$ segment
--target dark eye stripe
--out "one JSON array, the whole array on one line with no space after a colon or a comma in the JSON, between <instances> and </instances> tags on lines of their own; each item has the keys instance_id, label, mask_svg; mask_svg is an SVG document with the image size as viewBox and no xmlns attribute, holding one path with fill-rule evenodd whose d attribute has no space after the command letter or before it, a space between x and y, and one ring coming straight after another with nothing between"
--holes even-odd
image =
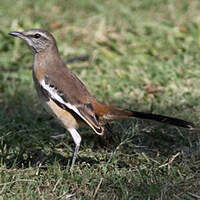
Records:
<instances>
[{"instance_id":1,"label":"dark eye stripe","mask_svg":"<svg viewBox=\"0 0 200 200\"><path fill-rule=\"evenodd\" d=\"M33 36L33 37L37 39L41 37L41 35L37 33Z\"/></svg>"},{"instance_id":2,"label":"dark eye stripe","mask_svg":"<svg viewBox=\"0 0 200 200\"><path fill-rule=\"evenodd\" d=\"M27 36L31 38L36 38L37 39L41 37L41 34L38 33L29 35Z\"/></svg>"}]
</instances>

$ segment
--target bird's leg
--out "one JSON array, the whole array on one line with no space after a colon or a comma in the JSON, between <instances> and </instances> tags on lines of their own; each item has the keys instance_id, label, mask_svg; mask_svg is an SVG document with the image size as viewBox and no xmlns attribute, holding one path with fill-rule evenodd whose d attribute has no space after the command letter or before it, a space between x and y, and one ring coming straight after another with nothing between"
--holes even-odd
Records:
<instances>
[{"instance_id":1,"label":"bird's leg","mask_svg":"<svg viewBox=\"0 0 200 200\"><path fill-rule=\"evenodd\" d=\"M71 172L73 169L73 167L75 163L78 153L81 141L81 137L75 128L70 128L72 129L68 129L68 130L70 133L73 139L75 144L75 148L73 156L72 163L70 169Z\"/></svg>"},{"instance_id":2,"label":"bird's leg","mask_svg":"<svg viewBox=\"0 0 200 200\"><path fill-rule=\"evenodd\" d=\"M72 161L70 169L70 171L73 171L73 167L77 157L80 145L76 145L75 148Z\"/></svg>"},{"instance_id":3,"label":"bird's leg","mask_svg":"<svg viewBox=\"0 0 200 200\"><path fill-rule=\"evenodd\" d=\"M50 137L54 139L60 139L58 138L64 139L62 138L66 137L66 134L58 134L60 135L55 135Z\"/></svg>"}]
</instances>

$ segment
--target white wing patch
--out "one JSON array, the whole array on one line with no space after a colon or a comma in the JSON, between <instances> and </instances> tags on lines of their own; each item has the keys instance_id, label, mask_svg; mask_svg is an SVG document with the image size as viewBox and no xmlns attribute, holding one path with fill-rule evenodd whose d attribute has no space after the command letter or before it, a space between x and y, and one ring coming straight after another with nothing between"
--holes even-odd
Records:
<instances>
[{"instance_id":1,"label":"white wing patch","mask_svg":"<svg viewBox=\"0 0 200 200\"><path fill-rule=\"evenodd\" d=\"M89 124L87 125L91 125L90 126L98 135L102 135L103 133L103 132L101 133L97 132L93 126L91 124L79 111L76 106L73 105L69 103L64 101L62 97L60 96L55 88L51 87L47 84L46 84L44 79L41 81L40 82L41 86L50 94L51 98L55 100L68 107L68 108L72 110L77 114L85 121Z\"/></svg>"}]
</instances>

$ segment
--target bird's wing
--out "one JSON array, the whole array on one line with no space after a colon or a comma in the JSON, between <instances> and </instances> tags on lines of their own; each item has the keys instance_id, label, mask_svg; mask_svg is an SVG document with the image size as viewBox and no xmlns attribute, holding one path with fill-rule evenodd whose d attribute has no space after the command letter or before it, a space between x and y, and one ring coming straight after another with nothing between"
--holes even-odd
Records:
<instances>
[{"instance_id":1,"label":"bird's wing","mask_svg":"<svg viewBox=\"0 0 200 200\"><path fill-rule=\"evenodd\" d=\"M103 128L99 123L95 115L94 110L92 105L88 100L92 97L83 84L75 75L71 74L69 77L74 79L71 83L69 79L67 79L69 74L60 74L60 78L53 78L56 76L50 76L46 75L40 82L42 88L55 103L60 107L68 111L71 111L78 115L81 119L87 123L97 134L102 135L103 133ZM88 95L89 98L88 97L83 95ZM74 83L74 87L73 89L73 85Z\"/></svg>"}]
</instances>

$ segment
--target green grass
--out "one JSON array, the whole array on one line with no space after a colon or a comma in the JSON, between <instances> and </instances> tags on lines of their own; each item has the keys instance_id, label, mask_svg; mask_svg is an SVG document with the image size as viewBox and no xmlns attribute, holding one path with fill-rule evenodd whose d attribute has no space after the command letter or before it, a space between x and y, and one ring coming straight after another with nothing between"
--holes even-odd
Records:
<instances>
[{"instance_id":1,"label":"green grass","mask_svg":"<svg viewBox=\"0 0 200 200\"><path fill-rule=\"evenodd\" d=\"M152 122L133 119L112 124L113 133L111 142L107 144L98 136L88 129L79 129L82 136L82 144L73 173L69 173L69 167L74 148L73 142L68 132L65 138L54 140L51 136L67 132L50 117L40 106L33 85L31 67L33 59L30 51L22 41L9 36L8 32L34 28L41 28L48 29L56 37L60 53L64 59L71 57L90 54L90 60L86 62L74 63L69 65L70 69L82 79L92 93L102 102L120 107L141 111L147 111L177 117L191 121L199 126L200 92L200 22L200 2L196 0L134 0L114 0L106 1L80 0L66 1L62 0L45 3L41 1L15 1L8 0L1 2L0 7L0 73L0 199L124 199L159 199L163 200L173 199L177 200L184 199L192 200L200 199L200 136L199 131L192 131Z\"/></svg>"}]
</instances>

